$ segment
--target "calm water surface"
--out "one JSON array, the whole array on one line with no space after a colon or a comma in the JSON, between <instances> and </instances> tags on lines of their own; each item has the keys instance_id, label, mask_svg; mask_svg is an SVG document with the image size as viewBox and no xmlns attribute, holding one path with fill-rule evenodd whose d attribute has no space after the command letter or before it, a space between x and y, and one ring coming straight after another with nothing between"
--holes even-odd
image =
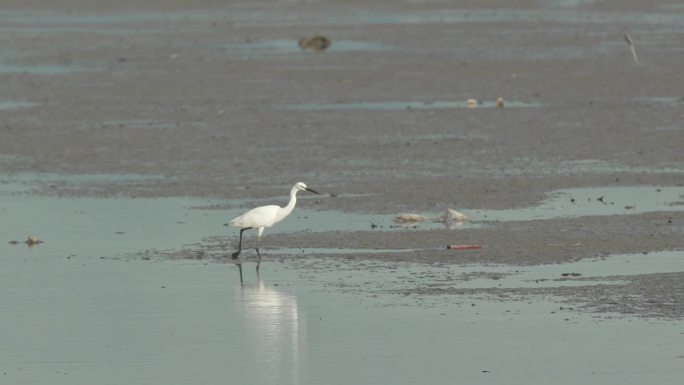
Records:
<instances>
[{"instance_id":1,"label":"calm water surface","mask_svg":"<svg viewBox=\"0 0 684 385\"><path fill-rule=\"evenodd\" d=\"M636 265L655 271L681 271L681 255L665 254L644 263L638 256L518 270L503 266L449 266L377 265L362 271L328 264L326 269L310 269L304 259L324 262L331 259L315 252L278 261L266 260L257 275L253 261L242 265L244 284L240 282L238 266L228 261L143 260L131 253L142 250L175 249L206 236L226 234L222 223L233 212L189 208L209 204L200 200L99 198L69 199L31 196L24 185L4 180L1 187L0 256L0 383L15 384L343 384L380 383L405 384L483 383L490 384L675 384L682 378L684 325L681 321L658 321L580 313L541 297L521 301L485 300L459 296L433 296L428 302L419 297L391 294L391 289L447 276L459 285L458 272L479 271L505 274L500 281L470 280L462 285L530 286L536 280L572 270L596 277L613 270L634 275ZM30 233L46 241L32 248L7 243L10 239L22 240ZM380 283L385 290L373 290Z\"/></svg>"}]
</instances>

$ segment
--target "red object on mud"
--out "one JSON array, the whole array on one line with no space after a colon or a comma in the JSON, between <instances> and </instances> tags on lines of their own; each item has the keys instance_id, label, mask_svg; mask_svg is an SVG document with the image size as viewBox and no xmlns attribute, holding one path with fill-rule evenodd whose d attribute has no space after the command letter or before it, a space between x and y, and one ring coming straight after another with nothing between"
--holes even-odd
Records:
<instances>
[{"instance_id":1,"label":"red object on mud","mask_svg":"<svg viewBox=\"0 0 684 385\"><path fill-rule=\"evenodd\" d=\"M468 250L481 249L482 246L480 245L447 245L447 249L456 250Z\"/></svg>"}]
</instances>

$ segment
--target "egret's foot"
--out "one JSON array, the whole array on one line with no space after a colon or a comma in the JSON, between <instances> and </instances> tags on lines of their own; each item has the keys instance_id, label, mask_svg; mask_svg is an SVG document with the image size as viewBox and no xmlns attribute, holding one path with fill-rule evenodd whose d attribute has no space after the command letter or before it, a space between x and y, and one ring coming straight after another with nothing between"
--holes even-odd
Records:
<instances>
[{"instance_id":1,"label":"egret's foot","mask_svg":"<svg viewBox=\"0 0 684 385\"><path fill-rule=\"evenodd\" d=\"M241 252L239 249L238 251L237 251L233 253L232 254L232 259L237 259L239 256Z\"/></svg>"}]
</instances>

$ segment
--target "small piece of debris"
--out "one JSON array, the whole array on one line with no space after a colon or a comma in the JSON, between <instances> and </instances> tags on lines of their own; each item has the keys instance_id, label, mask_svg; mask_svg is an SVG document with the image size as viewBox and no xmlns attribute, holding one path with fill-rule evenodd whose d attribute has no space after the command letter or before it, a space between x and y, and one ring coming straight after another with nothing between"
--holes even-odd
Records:
<instances>
[{"instance_id":1,"label":"small piece of debris","mask_svg":"<svg viewBox=\"0 0 684 385\"><path fill-rule=\"evenodd\" d=\"M422 215L410 213L404 213L406 214L401 214L395 217L394 220L395 223L404 224L423 222L428 221L426 220L430 219Z\"/></svg>"},{"instance_id":2,"label":"small piece of debris","mask_svg":"<svg viewBox=\"0 0 684 385\"><path fill-rule=\"evenodd\" d=\"M299 39L298 44L301 49L311 49L315 51L322 51L330 47L332 43L330 38L320 35L308 38L303 38Z\"/></svg>"},{"instance_id":3,"label":"small piece of debris","mask_svg":"<svg viewBox=\"0 0 684 385\"><path fill-rule=\"evenodd\" d=\"M7 243L14 245L20 244L19 243L19 241L13 240L11 241L10 241Z\"/></svg>"},{"instance_id":4,"label":"small piece of debris","mask_svg":"<svg viewBox=\"0 0 684 385\"><path fill-rule=\"evenodd\" d=\"M29 236L25 242L28 246L33 246L38 244L43 243L43 241L35 237L31 236Z\"/></svg>"},{"instance_id":5,"label":"small piece of debris","mask_svg":"<svg viewBox=\"0 0 684 385\"><path fill-rule=\"evenodd\" d=\"M447 245L447 249L454 250L471 250L480 249L483 247L480 245L470 244L472 245Z\"/></svg>"},{"instance_id":6,"label":"small piece of debris","mask_svg":"<svg viewBox=\"0 0 684 385\"><path fill-rule=\"evenodd\" d=\"M578 277L583 275L580 273L562 273L561 275L564 277Z\"/></svg>"},{"instance_id":7,"label":"small piece of debris","mask_svg":"<svg viewBox=\"0 0 684 385\"><path fill-rule=\"evenodd\" d=\"M633 56L634 61L636 64L640 64L638 56L635 48L634 43L631 37L628 33L624 33L624 38L629 47L631 52Z\"/></svg>"},{"instance_id":8,"label":"small piece of debris","mask_svg":"<svg viewBox=\"0 0 684 385\"><path fill-rule=\"evenodd\" d=\"M501 108L505 107L504 106L504 99L502 97L498 97L496 101L496 107Z\"/></svg>"},{"instance_id":9,"label":"small piece of debris","mask_svg":"<svg viewBox=\"0 0 684 385\"><path fill-rule=\"evenodd\" d=\"M456 210L448 208L439 218L440 221L445 222L457 222L461 223L470 220L470 218L466 215Z\"/></svg>"},{"instance_id":10,"label":"small piece of debris","mask_svg":"<svg viewBox=\"0 0 684 385\"><path fill-rule=\"evenodd\" d=\"M470 108L476 108L478 105L478 100L476 99L468 99L467 102L467 107Z\"/></svg>"}]
</instances>

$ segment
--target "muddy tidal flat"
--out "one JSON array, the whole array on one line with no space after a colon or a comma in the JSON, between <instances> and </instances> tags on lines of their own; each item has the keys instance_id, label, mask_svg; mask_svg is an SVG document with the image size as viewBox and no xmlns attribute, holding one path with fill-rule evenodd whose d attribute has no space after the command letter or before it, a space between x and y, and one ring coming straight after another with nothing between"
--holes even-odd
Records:
<instances>
[{"instance_id":1,"label":"muddy tidal flat","mask_svg":"<svg viewBox=\"0 0 684 385\"><path fill-rule=\"evenodd\" d=\"M5 2L0 9L0 333L0 383L17 384L438 384L460 382L475 384L676 384L684 375L684 76L684 8L677 2L562 0L518 1L315 1L291 2L26 0ZM294 214L263 234L260 263L256 264L255 233L246 231L241 259L230 258L238 243L238 230L222 225L253 206L286 203L290 186L301 180L322 194L300 194ZM439 220L451 208L470 217L464 224ZM414 214L425 220L397 224L399 214ZM299 43L317 38L330 46Z\"/></svg>"}]
</instances>

